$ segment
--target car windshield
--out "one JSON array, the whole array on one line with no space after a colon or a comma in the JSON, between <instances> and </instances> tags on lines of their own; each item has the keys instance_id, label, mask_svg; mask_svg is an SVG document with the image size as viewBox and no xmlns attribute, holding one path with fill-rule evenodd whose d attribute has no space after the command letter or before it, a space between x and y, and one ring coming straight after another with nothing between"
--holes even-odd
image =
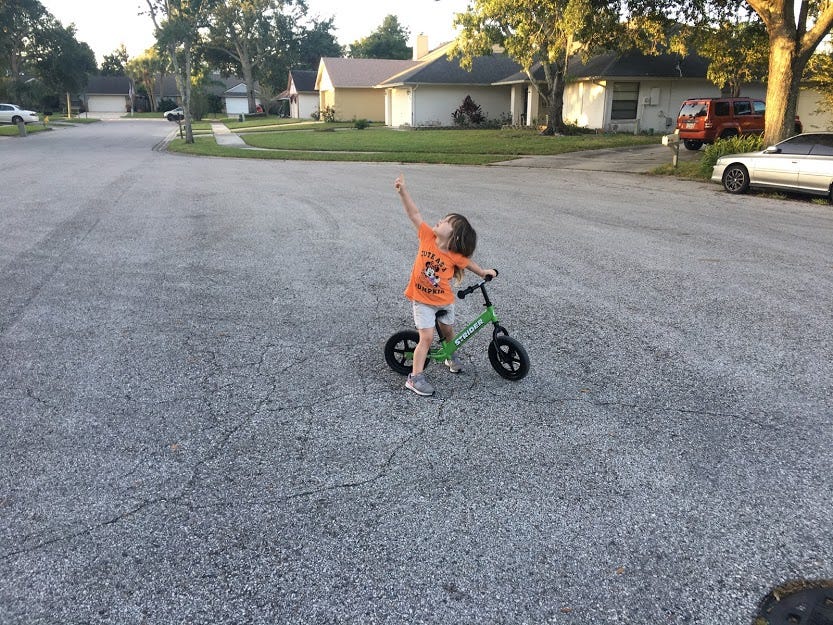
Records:
<instances>
[{"instance_id":1,"label":"car windshield","mask_svg":"<svg viewBox=\"0 0 833 625\"><path fill-rule=\"evenodd\" d=\"M687 102L683 104L679 113L679 117L693 117L706 116L707 112L707 108L705 102Z\"/></svg>"}]
</instances>

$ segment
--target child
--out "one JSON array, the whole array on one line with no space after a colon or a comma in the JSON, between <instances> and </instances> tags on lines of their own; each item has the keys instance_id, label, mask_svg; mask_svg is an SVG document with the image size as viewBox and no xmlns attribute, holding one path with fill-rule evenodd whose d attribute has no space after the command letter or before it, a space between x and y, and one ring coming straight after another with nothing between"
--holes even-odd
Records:
<instances>
[{"instance_id":1,"label":"child","mask_svg":"<svg viewBox=\"0 0 833 625\"><path fill-rule=\"evenodd\" d=\"M444 339L451 341L454 337L454 295L451 285L452 275L459 283L466 268L483 278L497 275L493 269L485 270L480 267L470 258L475 250L477 235L465 217L454 213L448 214L432 228L424 221L405 186L404 176L400 175L394 183L407 215L417 229L419 248L405 295L413 302L414 321L419 334L419 342L414 352L412 371L408 376L405 387L420 395L429 396L434 393L434 388L423 373L424 364L434 337L435 321L440 311L445 311L439 318L439 328ZM456 352L444 363L455 374L463 369Z\"/></svg>"}]
</instances>

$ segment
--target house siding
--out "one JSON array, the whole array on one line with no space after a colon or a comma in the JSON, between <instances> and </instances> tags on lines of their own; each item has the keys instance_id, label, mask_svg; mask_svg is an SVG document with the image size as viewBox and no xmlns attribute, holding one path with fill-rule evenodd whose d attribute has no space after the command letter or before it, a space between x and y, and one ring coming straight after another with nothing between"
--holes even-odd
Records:
<instances>
[{"instance_id":1,"label":"house siding","mask_svg":"<svg viewBox=\"0 0 833 625\"><path fill-rule=\"evenodd\" d=\"M339 120L348 121L354 118L361 118L381 123L385 118L385 95L383 91L371 88L338 88L334 91L320 91L320 102L322 107L331 106L335 109L335 117Z\"/></svg>"},{"instance_id":2,"label":"house siding","mask_svg":"<svg viewBox=\"0 0 833 625\"><path fill-rule=\"evenodd\" d=\"M822 103L822 97L819 92L811 88L803 87L800 93L797 108L797 113L802 121L804 132L819 131L828 131L833 130L833 111L825 110L820 110Z\"/></svg>"},{"instance_id":3,"label":"house siding","mask_svg":"<svg viewBox=\"0 0 833 625\"><path fill-rule=\"evenodd\" d=\"M510 99L511 91L510 87L462 87L458 86L438 87L421 85L414 91L413 110L414 123L418 126L430 126L434 125L447 126L454 125L453 112L460 107L466 96L470 96L475 103L480 106L483 113L489 119L498 119L501 115L509 117L510 111Z\"/></svg>"}]
</instances>

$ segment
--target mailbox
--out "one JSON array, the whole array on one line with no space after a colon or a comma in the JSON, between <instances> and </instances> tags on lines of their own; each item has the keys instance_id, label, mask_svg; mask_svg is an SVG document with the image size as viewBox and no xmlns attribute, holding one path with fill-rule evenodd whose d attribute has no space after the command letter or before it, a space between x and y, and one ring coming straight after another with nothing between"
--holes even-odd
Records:
<instances>
[{"instance_id":1,"label":"mailbox","mask_svg":"<svg viewBox=\"0 0 833 625\"><path fill-rule=\"evenodd\" d=\"M662 144L666 146L673 147L679 144L680 138L678 133L674 133L672 134L664 135L662 138Z\"/></svg>"}]
</instances>

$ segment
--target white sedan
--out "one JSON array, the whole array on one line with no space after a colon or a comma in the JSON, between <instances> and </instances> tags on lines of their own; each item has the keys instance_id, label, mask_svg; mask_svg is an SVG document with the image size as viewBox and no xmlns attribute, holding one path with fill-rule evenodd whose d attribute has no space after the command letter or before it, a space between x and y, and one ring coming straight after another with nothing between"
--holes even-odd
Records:
<instances>
[{"instance_id":1,"label":"white sedan","mask_svg":"<svg viewBox=\"0 0 833 625\"><path fill-rule=\"evenodd\" d=\"M727 192L735 194L745 193L750 187L767 188L826 197L833 203L833 132L802 133L759 152L719 156L714 167L711 180L722 183Z\"/></svg>"},{"instance_id":2,"label":"white sedan","mask_svg":"<svg viewBox=\"0 0 833 625\"><path fill-rule=\"evenodd\" d=\"M22 121L22 122L27 123L38 122L39 118L36 112L22 109L13 104L0 103L0 123L13 124L17 124Z\"/></svg>"}]
</instances>

